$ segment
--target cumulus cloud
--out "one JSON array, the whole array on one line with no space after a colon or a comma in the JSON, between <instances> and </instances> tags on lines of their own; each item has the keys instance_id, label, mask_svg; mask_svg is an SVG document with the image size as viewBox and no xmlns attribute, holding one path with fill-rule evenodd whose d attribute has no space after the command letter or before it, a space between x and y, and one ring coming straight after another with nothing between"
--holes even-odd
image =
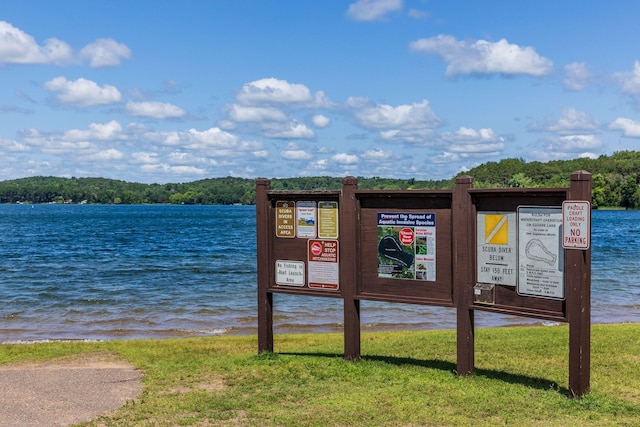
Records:
<instances>
[{"instance_id":1,"label":"cumulus cloud","mask_svg":"<svg viewBox=\"0 0 640 427\"><path fill-rule=\"evenodd\" d=\"M356 21L376 21L384 19L391 13L401 11L403 7L403 0L359 0L354 3L350 4L347 11L347 17Z\"/></svg>"},{"instance_id":2,"label":"cumulus cloud","mask_svg":"<svg viewBox=\"0 0 640 427\"><path fill-rule=\"evenodd\" d=\"M609 129L616 130L621 130L625 137L640 138L640 122L638 122L628 118L618 117L609 125Z\"/></svg>"},{"instance_id":3,"label":"cumulus cloud","mask_svg":"<svg viewBox=\"0 0 640 427\"><path fill-rule=\"evenodd\" d=\"M640 95L640 61L635 61L634 64L633 71L629 72L622 72L614 73L613 76L614 79L620 87L623 93L630 95Z\"/></svg>"},{"instance_id":4,"label":"cumulus cloud","mask_svg":"<svg viewBox=\"0 0 640 427\"><path fill-rule=\"evenodd\" d=\"M124 158L125 154L116 149L112 148L110 149L102 150L95 153L84 156L84 160L105 161L109 161L120 160Z\"/></svg>"},{"instance_id":5,"label":"cumulus cloud","mask_svg":"<svg viewBox=\"0 0 640 427\"><path fill-rule=\"evenodd\" d=\"M441 135L441 139L448 144L447 152L451 154L455 154L461 157L485 157L500 154L504 148L504 138L495 134L492 129L484 128L478 130L462 127L458 131L451 133L445 133Z\"/></svg>"},{"instance_id":6,"label":"cumulus cloud","mask_svg":"<svg viewBox=\"0 0 640 427\"><path fill-rule=\"evenodd\" d=\"M350 165L357 164L359 160L358 156L353 154L341 153L334 155L331 159L332 161L341 165Z\"/></svg>"},{"instance_id":7,"label":"cumulus cloud","mask_svg":"<svg viewBox=\"0 0 640 427\"><path fill-rule=\"evenodd\" d=\"M62 103L85 107L89 107L117 103L121 101L121 93L116 87L109 85L105 85L101 87L96 83L90 80L80 78L74 81L70 81L63 77L57 77L44 84L45 89L56 93L56 99Z\"/></svg>"},{"instance_id":8,"label":"cumulus cloud","mask_svg":"<svg viewBox=\"0 0 640 427\"><path fill-rule=\"evenodd\" d=\"M41 64L64 65L81 62L87 60L90 66L97 68L117 65L124 59L130 59L131 51L127 46L112 39L100 38L82 48L79 52L75 52L67 43L56 38L47 38L42 45L37 43L34 37L5 21L0 21L0 64Z\"/></svg>"},{"instance_id":9,"label":"cumulus cloud","mask_svg":"<svg viewBox=\"0 0 640 427\"><path fill-rule=\"evenodd\" d=\"M101 38L81 49L80 54L80 58L88 60L91 67L98 68L113 66L120 64L122 59L129 59L131 56L131 51L127 46L112 39L107 39Z\"/></svg>"},{"instance_id":10,"label":"cumulus cloud","mask_svg":"<svg viewBox=\"0 0 640 427\"><path fill-rule=\"evenodd\" d=\"M372 162L377 162L386 161L394 157L394 154L390 151L385 151L379 148L365 151L361 156L364 160Z\"/></svg>"},{"instance_id":11,"label":"cumulus cloud","mask_svg":"<svg viewBox=\"0 0 640 427\"><path fill-rule=\"evenodd\" d=\"M299 84L293 84L286 81L274 78L266 78L250 82L245 84L237 95L236 100L241 103L246 105L265 104L279 104L302 103L307 103L313 100L310 90L305 85Z\"/></svg>"},{"instance_id":12,"label":"cumulus cloud","mask_svg":"<svg viewBox=\"0 0 640 427\"><path fill-rule=\"evenodd\" d=\"M137 102L129 101L126 105L125 110L128 115L139 117L145 117L157 119L176 118L182 117L186 115L186 111L179 107L169 103L155 102Z\"/></svg>"},{"instance_id":13,"label":"cumulus cloud","mask_svg":"<svg viewBox=\"0 0 640 427\"><path fill-rule=\"evenodd\" d=\"M107 123L91 123L88 130L71 129L65 132L62 137L63 140L72 141L100 140L104 141L124 139L125 137L122 132L122 127L117 121L113 120Z\"/></svg>"},{"instance_id":14,"label":"cumulus cloud","mask_svg":"<svg viewBox=\"0 0 640 427\"><path fill-rule=\"evenodd\" d=\"M584 63L573 62L564 66L564 77L563 82L565 89L573 91L580 91L585 89L592 81L592 77L586 64Z\"/></svg>"},{"instance_id":15,"label":"cumulus cloud","mask_svg":"<svg viewBox=\"0 0 640 427\"><path fill-rule=\"evenodd\" d=\"M73 56L71 47L67 44L55 38L46 39L43 45L39 45L32 36L15 27L6 21L0 21L0 64L52 64L59 65L69 63L73 61Z\"/></svg>"},{"instance_id":16,"label":"cumulus cloud","mask_svg":"<svg viewBox=\"0 0 640 427\"><path fill-rule=\"evenodd\" d=\"M439 35L434 37L416 40L410 43L410 50L414 52L440 56L447 64L445 75L450 78L462 75L487 75L491 74L544 76L550 73L553 67L552 61L539 55L533 47L523 47L510 43L505 38L497 42L490 42L485 40L467 41L460 41L449 35Z\"/></svg>"},{"instance_id":17,"label":"cumulus cloud","mask_svg":"<svg viewBox=\"0 0 640 427\"><path fill-rule=\"evenodd\" d=\"M330 125L330 119L327 117L321 114L317 114L312 117L312 119L313 125L317 128L324 128Z\"/></svg>"},{"instance_id":18,"label":"cumulus cloud","mask_svg":"<svg viewBox=\"0 0 640 427\"><path fill-rule=\"evenodd\" d=\"M548 147L549 151L554 151L568 153L582 152L586 150L591 150L601 148L602 144L601 140L596 135L568 135L550 139Z\"/></svg>"},{"instance_id":19,"label":"cumulus cloud","mask_svg":"<svg viewBox=\"0 0 640 427\"><path fill-rule=\"evenodd\" d=\"M291 123L285 126L271 126L265 125L264 127L266 136L270 138L283 139L313 139L315 136L314 132L305 125L300 123Z\"/></svg>"},{"instance_id":20,"label":"cumulus cloud","mask_svg":"<svg viewBox=\"0 0 640 427\"><path fill-rule=\"evenodd\" d=\"M232 122L251 123L251 122L258 123L269 121L278 121L280 122L288 120L288 116L282 111L280 109L268 107L251 107L235 104L224 107L229 118Z\"/></svg>"},{"instance_id":21,"label":"cumulus cloud","mask_svg":"<svg viewBox=\"0 0 640 427\"><path fill-rule=\"evenodd\" d=\"M540 123L536 122L532 123L529 127L531 131L556 133L565 135L570 134L587 134L596 132L600 126L599 122L587 113L578 110L574 108L566 108L563 112L561 117L557 120L549 118Z\"/></svg>"},{"instance_id":22,"label":"cumulus cloud","mask_svg":"<svg viewBox=\"0 0 640 427\"><path fill-rule=\"evenodd\" d=\"M350 109L357 124L366 129L418 129L434 127L440 125L440 120L432 111L427 100L409 105L404 105L394 106L383 104L376 104L365 98L352 98L347 99L346 105Z\"/></svg>"},{"instance_id":23,"label":"cumulus cloud","mask_svg":"<svg viewBox=\"0 0 640 427\"><path fill-rule=\"evenodd\" d=\"M312 155L303 150L297 149L290 149L286 150L283 150L281 153L282 158L289 160L308 160L312 158Z\"/></svg>"}]
</instances>

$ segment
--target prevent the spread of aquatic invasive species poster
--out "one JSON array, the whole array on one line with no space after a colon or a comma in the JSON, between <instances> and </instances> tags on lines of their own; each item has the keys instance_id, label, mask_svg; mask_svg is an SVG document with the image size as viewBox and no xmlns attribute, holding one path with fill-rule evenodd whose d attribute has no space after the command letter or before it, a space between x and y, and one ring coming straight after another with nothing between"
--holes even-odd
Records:
<instances>
[{"instance_id":1,"label":"prevent the spread of aquatic invasive species poster","mask_svg":"<svg viewBox=\"0 0 640 427\"><path fill-rule=\"evenodd\" d=\"M383 278L411 279L415 280L436 281L436 222L435 213L379 212L377 218L377 237L378 277Z\"/></svg>"}]
</instances>

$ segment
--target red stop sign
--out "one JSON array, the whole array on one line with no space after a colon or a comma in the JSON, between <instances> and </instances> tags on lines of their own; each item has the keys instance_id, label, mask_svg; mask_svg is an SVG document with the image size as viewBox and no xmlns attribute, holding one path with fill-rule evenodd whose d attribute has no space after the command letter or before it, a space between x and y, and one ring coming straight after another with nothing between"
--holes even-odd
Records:
<instances>
[{"instance_id":1,"label":"red stop sign","mask_svg":"<svg viewBox=\"0 0 640 427\"><path fill-rule=\"evenodd\" d=\"M412 229L410 228L404 228L400 231L399 236L401 243L405 245L409 245L413 243L414 239L414 233Z\"/></svg>"},{"instance_id":2,"label":"red stop sign","mask_svg":"<svg viewBox=\"0 0 640 427\"><path fill-rule=\"evenodd\" d=\"M323 252L323 248L321 243L316 241L312 243L310 249L313 255L318 256Z\"/></svg>"}]
</instances>

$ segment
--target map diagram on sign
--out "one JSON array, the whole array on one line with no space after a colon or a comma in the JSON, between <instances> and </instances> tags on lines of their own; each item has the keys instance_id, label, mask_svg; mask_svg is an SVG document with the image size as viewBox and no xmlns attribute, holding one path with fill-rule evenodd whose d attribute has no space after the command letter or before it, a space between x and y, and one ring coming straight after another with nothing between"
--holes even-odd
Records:
<instances>
[{"instance_id":1,"label":"map diagram on sign","mask_svg":"<svg viewBox=\"0 0 640 427\"><path fill-rule=\"evenodd\" d=\"M551 266L555 264L557 257L558 256L553 253L545 246L543 242L538 239L532 239L526 244L525 251L526 257L534 261L541 261Z\"/></svg>"}]
</instances>

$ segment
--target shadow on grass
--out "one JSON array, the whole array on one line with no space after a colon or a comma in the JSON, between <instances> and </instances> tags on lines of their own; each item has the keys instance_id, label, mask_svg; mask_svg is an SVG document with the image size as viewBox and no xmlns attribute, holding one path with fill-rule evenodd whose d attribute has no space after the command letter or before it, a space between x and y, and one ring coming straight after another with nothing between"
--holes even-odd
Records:
<instances>
[{"instance_id":1,"label":"shadow on grass","mask_svg":"<svg viewBox=\"0 0 640 427\"><path fill-rule=\"evenodd\" d=\"M544 390L548 390L552 389L561 394L568 395L569 391L567 388L559 386L557 382L552 381L542 378L512 373L490 369L476 369L473 375L512 384L522 385L533 389ZM442 360L422 360L413 358L388 356L365 355L359 360L381 362L397 366L410 365L457 374L457 367L455 363ZM343 354L333 353L311 353L289 352L275 353L281 355L305 356L312 357L342 358Z\"/></svg>"}]
</instances>

